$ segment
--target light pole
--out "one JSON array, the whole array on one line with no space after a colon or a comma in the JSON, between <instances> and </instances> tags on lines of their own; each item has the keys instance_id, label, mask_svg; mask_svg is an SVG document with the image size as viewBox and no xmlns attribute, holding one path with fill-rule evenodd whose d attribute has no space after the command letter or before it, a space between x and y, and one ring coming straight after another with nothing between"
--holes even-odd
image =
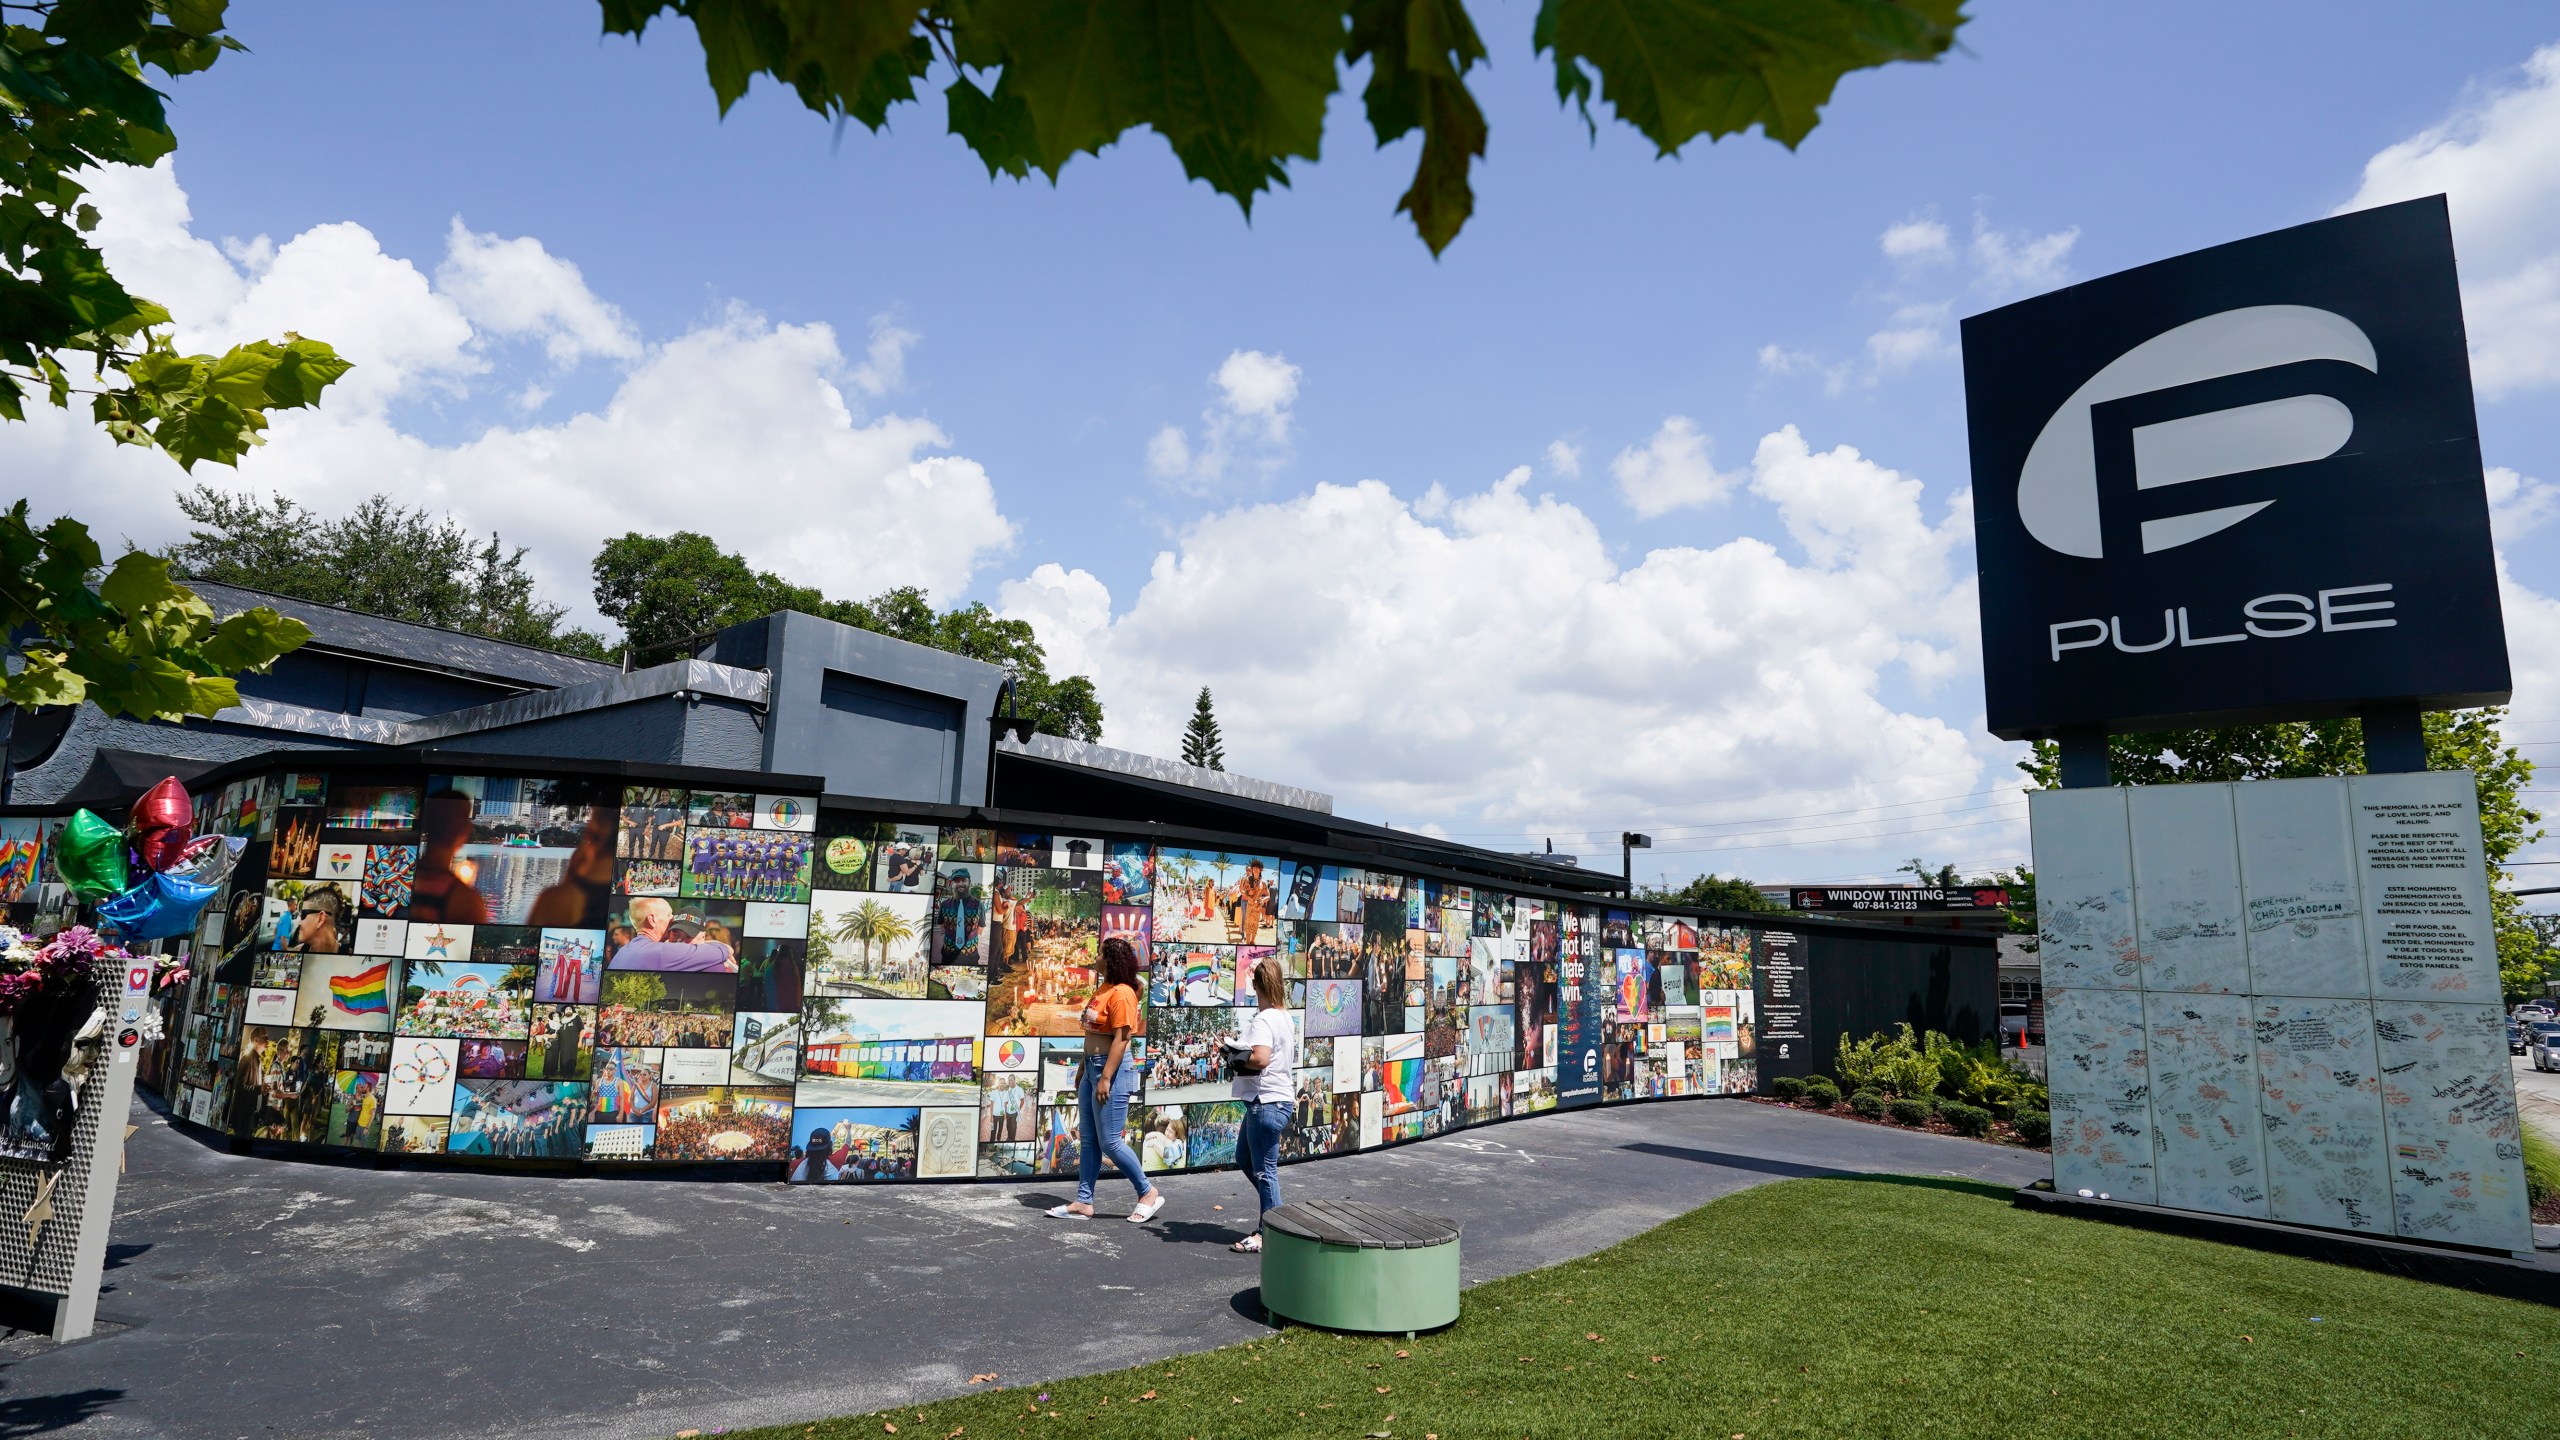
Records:
<instances>
[{"instance_id":1,"label":"light pole","mask_svg":"<svg viewBox=\"0 0 2560 1440\"><path fill-rule=\"evenodd\" d=\"M1639 848L1650 849L1653 843L1651 836L1635 832L1622 832L1621 838L1622 850L1622 893L1632 896L1632 874L1631 869L1632 851Z\"/></svg>"}]
</instances>

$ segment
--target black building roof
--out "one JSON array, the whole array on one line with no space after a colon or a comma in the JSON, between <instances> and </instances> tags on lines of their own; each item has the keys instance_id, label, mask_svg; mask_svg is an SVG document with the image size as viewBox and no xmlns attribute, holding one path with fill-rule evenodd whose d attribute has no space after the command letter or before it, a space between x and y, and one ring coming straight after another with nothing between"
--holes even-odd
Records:
<instances>
[{"instance_id":1,"label":"black building roof","mask_svg":"<svg viewBox=\"0 0 2560 1440\"><path fill-rule=\"evenodd\" d=\"M1466 871L1500 881L1596 895L1617 893L1621 877L1463 844L1332 815L1121 772L1102 770L1013 750L998 752L994 804L997 808L1182 827L1373 855L1383 864L1399 863Z\"/></svg>"},{"instance_id":2,"label":"black building roof","mask_svg":"<svg viewBox=\"0 0 2560 1440\"><path fill-rule=\"evenodd\" d=\"M382 618L339 607L247 588L201 581L185 583L226 616L263 605L309 626L314 634L306 649L431 670L528 689L551 689L593 681L620 673L619 667L520 644L499 641L444 628Z\"/></svg>"}]
</instances>

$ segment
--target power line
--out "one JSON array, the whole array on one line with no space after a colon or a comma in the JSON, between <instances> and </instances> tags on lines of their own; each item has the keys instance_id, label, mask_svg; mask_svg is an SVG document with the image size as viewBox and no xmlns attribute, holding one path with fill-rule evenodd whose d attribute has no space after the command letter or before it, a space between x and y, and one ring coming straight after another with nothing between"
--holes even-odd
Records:
<instances>
[{"instance_id":1,"label":"power line","mask_svg":"<svg viewBox=\"0 0 2560 1440\"><path fill-rule=\"evenodd\" d=\"M1843 838L1827 838L1815 840L1782 841L1763 844L1685 849L1658 849L1652 853L1659 855L1674 854L1689 855L1722 854L1785 848L1798 848L1809 845L1844 847L1853 841ZM1874 839L1892 839L1915 835L2017 823L2015 816L1891 833Z\"/></svg>"},{"instance_id":2,"label":"power line","mask_svg":"<svg viewBox=\"0 0 2560 1440\"><path fill-rule=\"evenodd\" d=\"M1660 833L1676 830L1785 823L1841 815L1861 814L1890 809L1968 799L2003 793L2006 787L1991 787L1961 794L1795 815L1712 821L1682 822L1656 827ZM1477 832L1448 832L1448 838L1483 837L1525 837L1533 833L1566 837L1616 835L1617 829L1589 830L1549 829L1535 825L1524 825L1513 829Z\"/></svg>"}]
</instances>

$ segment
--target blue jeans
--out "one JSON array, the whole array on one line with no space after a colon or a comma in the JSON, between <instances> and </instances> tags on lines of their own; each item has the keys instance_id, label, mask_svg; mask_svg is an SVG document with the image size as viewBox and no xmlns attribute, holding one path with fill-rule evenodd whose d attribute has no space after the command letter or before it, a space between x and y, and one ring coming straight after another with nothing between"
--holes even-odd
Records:
<instances>
[{"instance_id":1,"label":"blue jeans","mask_svg":"<svg viewBox=\"0 0 2560 1440\"><path fill-rule=\"evenodd\" d=\"M1237 1142L1240 1167L1250 1179L1258 1195L1261 1211L1275 1209L1282 1203L1278 1178L1280 1143L1295 1112L1290 1104L1274 1101L1250 1105Z\"/></svg>"},{"instance_id":2,"label":"blue jeans","mask_svg":"<svg viewBox=\"0 0 2560 1440\"><path fill-rule=\"evenodd\" d=\"M1104 1057L1087 1055L1078 1070L1078 1103L1080 1128L1078 1203L1092 1204L1106 1154L1142 1197L1152 1188L1143 1172L1140 1161L1125 1139L1129 1106L1138 1084L1138 1073L1133 1058L1124 1054L1105 1104L1097 1104L1095 1089Z\"/></svg>"}]
</instances>

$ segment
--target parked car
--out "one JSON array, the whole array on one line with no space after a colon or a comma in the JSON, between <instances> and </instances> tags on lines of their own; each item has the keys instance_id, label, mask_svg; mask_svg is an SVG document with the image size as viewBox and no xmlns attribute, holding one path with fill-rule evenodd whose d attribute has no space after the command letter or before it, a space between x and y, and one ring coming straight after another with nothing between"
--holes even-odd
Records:
<instances>
[{"instance_id":1,"label":"parked car","mask_svg":"<svg viewBox=\"0 0 2560 1440\"><path fill-rule=\"evenodd\" d=\"M2526 1054L2529 1061L2536 1071L2560 1071L2560 1024L2536 1025Z\"/></svg>"}]
</instances>

